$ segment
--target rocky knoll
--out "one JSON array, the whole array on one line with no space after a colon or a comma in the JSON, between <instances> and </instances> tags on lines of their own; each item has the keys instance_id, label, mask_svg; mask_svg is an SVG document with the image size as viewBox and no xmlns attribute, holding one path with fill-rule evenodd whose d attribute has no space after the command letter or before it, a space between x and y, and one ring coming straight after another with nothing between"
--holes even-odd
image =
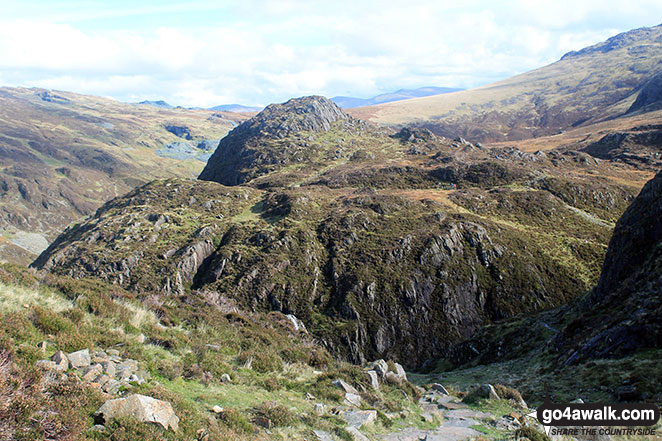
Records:
<instances>
[{"instance_id":1,"label":"rocky knoll","mask_svg":"<svg viewBox=\"0 0 662 441\"><path fill-rule=\"evenodd\" d=\"M305 143L297 142L287 138L292 135L302 132L316 133L328 131L339 122L347 128L358 128L359 122L348 115L327 98L319 96L310 96L291 100L282 104L271 104L254 117L235 128L223 139L200 175L199 179L219 182L226 185L234 185L241 184L291 162L299 162L310 154ZM278 142L284 140L288 142Z\"/></svg>"},{"instance_id":2,"label":"rocky knoll","mask_svg":"<svg viewBox=\"0 0 662 441\"><path fill-rule=\"evenodd\" d=\"M492 151L465 141L440 138L424 130L378 131L346 116L334 105L321 97L306 97L270 107L237 128L222 141L201 177L222 183L176 179L155 181L105 204L92 218L67 230L33 263L34 267L79 278L96 277L138 292L169 321L163 307L170 297L200 296L212 303L252 310L273 310L296 315L313 335L339 356L358 363L379 358L392 358L410 367L422 364L453 342L468 337L483 324L519 313L555 307L594 286L610 231L609 219L625 207L631 191L594 176L595 169L609 171L609 164L586 163L568 154L527 155L514 149Z\"/></svg>"}]
</instances>

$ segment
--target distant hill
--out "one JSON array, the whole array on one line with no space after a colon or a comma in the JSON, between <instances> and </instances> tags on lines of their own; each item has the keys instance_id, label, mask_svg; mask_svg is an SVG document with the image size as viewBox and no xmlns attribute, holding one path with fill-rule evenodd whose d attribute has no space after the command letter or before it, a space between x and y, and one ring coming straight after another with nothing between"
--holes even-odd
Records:
<instances>
[{"instance_id":1,"label":"distant hill","mask_svg":"<svg viewBox=\"0 0 662 441\"><path fill-rule=\"evenodd\" d=\"M573 127L585 126L625 115L658 109L662 100L659 75L662 70L662 25L653 27L640 28L614 36L606 41L578 51L569 53L553 64L495 83L477 88L453 93L413 99L354 109L350 113L355 116L375 122L390 125L413 124L427 128L440 135L451 137L461 136L471 141L509 141L556 134Z\"/></svg>"},{"instance_id":2,"label":"distant hill","mask_svg":"<svg viewBox=\"0 0 662 441\"><path fill-rule=\"evenodd\" d=\"M0 88L0 260L27 263L68 225L92 213L106 201L130 190L135 186L160 177L191 177L200 172L207 157L223 135L243 119L240 115L203 110L171 109L158 105L135 105L98 97L44 89Z\"/></svg>"},{"instance_id":3,"label":"distant hill","mask_svg":"<svg viewBox=\"0 0 662 441\"><path fill-rule=\"evenodd\" d=\"M243 105L239 104L226 104L222 105L218 105L210 108L207 110L222 111L242 113L258 112L262 110L262 107L248 106Z\"/></svg>"},{"instance_id":4,"label":"distant hill","mask_svg":"<svg viewBox=\"0 0 662 441\"><path fill-rule=\"evenodd\" d=\"M340 107L345 109L366 106L370 106L378 104L403 100L419 97L423 97L448 93L455 92L462 90L458 88L438 87L423 87L415 89L401 89L394 92L381 94L367 99L343 96L337 96L330 99Z\"/></svg>"},{"instance_id":5,"label":"distant hill","mask_svg":"<svg viewBox=\"0 0 662 441\"><path fill-rule=\"evenodd\" d=\"M162 100L154 101L145 100L140 102L137 104L144 105L149 105L162 108L171 109L175 107Z\"/></svg>"}]
</instances>

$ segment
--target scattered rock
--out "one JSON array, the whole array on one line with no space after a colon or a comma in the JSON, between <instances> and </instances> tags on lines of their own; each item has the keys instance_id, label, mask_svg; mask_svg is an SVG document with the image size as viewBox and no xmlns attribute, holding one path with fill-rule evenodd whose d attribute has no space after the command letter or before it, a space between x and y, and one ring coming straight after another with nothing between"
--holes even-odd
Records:
<instances>
[{"instance_id":1,"label":"scattered rock","mask_svg":"<svg viewBox=\"0 0 662 441\"><path fill-rule=\"evenodd\" d=\"M359 407L361 402L361 396L357 394L350 393L346 393L345 396L345 403L349 405Z\"/></svg>"},{"instance_id":2,"label":"scattered rock","mask_svg":"<svg viewBox=\"0 0 662 441\"><path fill-rule=\"evenodd\" d=\"M352 386L341 379L337 379L332 382L332 384L341 389L345 392L348 393L358 395L358 391Z\"/></svg>"},{"instance_id":3,"label":"scattered rock","mask_svg":"<svg viewBox=\"0 0 662 441\"><path fill-rule=\"evenodd\" d=\"M45 352L48 344L46 341L41 341L43 342L38 343L37 347L39 347L37 348L43 352Z\"/></svg>"},{"instance_id":4,"label":"scattered rock","mask_svg":"<svg viewBox=\"0 0 662 441\"><path fill-rule=\"evenodd\" d=\"M136 339L137 343L142 344L144 344L146 341L146 337L145 335L141 333Z\"/></svg>"},{"instance_id":5,"label":"scattered rock","mask_svg":"<svg viewBox=\"0 0 662 441\"><path fill-rule=\"evenodd\" d=\"M374 370L370 370L365 372L365 374L369 377L371 386L374 390L379 390L379 386L378 375L376 371Z\"/></svg>"},{"instance_id":6,"label":"scattered rock","mask_svg":"<svg viewBox=\"0 0 662 441\"><path fill-rule=\"evenodd\" d=\"M388 367L387 363L382 358L371 363L367 366L367 368L375 371L379 376L383 378L388 371Z\"/></svg>"},{"instance_id":7,"label":"scattered rock","mask_svg":"<svg viewBox=\"0 0 662 441\"><path fill-rule=\"evenodd\" d=\"M439 392L445 395L450 395L449 393L444 386L438 383L433 383L430 388L431 390Z\"/></svg>"},{"instance_id":8,"label":"scattered rock","mask_svg":"<svg viewBox=\"0 0 662 441\"><path fill-rule=\"evenodd\" d=\"M94 363L101 363L109 360L107 353L103 351L94 351L94 352L91 357L91 362Z\"/></svg>"},{"instance_id":9,"label":"scattered rock","mask_svg":"<svg viewBox=\"0 0 662 441\"><path fill-rule=\"evenodd\" d=\"M232 380L229 374L226 373L221 375L220 380L223 383L231 383L232 381Z\"/></svg>"},{"instance_id":10,"label":"scattered rock","mask_svg":"<svg viewBox=\"0 0 662 441\"><path fill-rule=\"evenodd\" d=\"M35 367L40 368L46 370L57 370L57 366L55 362L54 361L46 360L39 360L35 362Z\"/></svg>"},{"instance_id":11,"label":"scattered rock","mask_svg":"<svg viewBox=\"0 0 662 441\"><path fill-rule=\"evenodd\" d=\"M353 427L360 428L363 426L373 424L377 417L377 412L374 410L348 410L341 415L348 425Z\"/></svg>"},{"instance_id":12,"label":"scattered rock","mask_svg":"<svg viewBox=\"0 0 662 441\"><path fill-rule=\"evenodd\" d=\"M506 430L513 431L518 429L522 426L518 419L514 418L510 415L503 416L494 423L496 430Z\"/></svg>"},{"instance_id":13,"label":"scattered rock","mask_svg":"<svg viewBox=\"0 0 662 441\"><path fill-rule=\"evenodd\" d=\"M325 413L326 412L325 405L321 403L316 403L314 406L313 413L318 416L323 416Z\"/></svg>"},{"instance_id":14,"label":"scattered rock","mask_svg":"<svg viewBox=\"0 0 662 441\"><path fill-rule=\"evenodd\" d=\"M483 396L490 399L496 399L496 400L500 399L494 388L491 384L484 384L480 386L480 391L482 395Z\"/></svg>"},{"instance_id":15,"label":"scattered rock","mask_svg":"<svg viewBox=\"0 0 662 441\"><path fill-rule=\"evenodd\" d=\"M102 390L107 393L113 395L118 393L121 387L121 383L115 379L111 379L103 385L102 386Z\"/></svg>"},{"instance_id":16,"label":"scattered rock","mask_svg":"<svg viewBox=\"0 0 662 441\"><path fill-rule=\"evenodd\" d=\"M216 414L220 414L224 412L224 409L221 407L217 405L215 405L214 407L213 405L212 411Z\"/></svg>"},{"instance_id":17,"label":"scattered rock","mask_svg":"<svg viewBox=\"0 0 662 441\"><path fill-rule=\"evenodd\" d=\"M58 351L52 356L51 360L55 362L56 366L56 369L62 371L66 371L69 367L69 361L66 355L63 351Z\"/></svg>"},{"instance_id":18,"label":"scattered rock","mask_svg":"<svg viewBox=\"0 0 662 441\"><path fill-rule=\"evenodd\" d=\"M96 364L92 365L86 369L81 377L81 379L87 382L91 382L97 378L98 376L102 374L103 370L101 364Z\"/></svg>"},{"instance_id":19,"label":"scattered rock","mask_svg":"<svg viewBox=\"0 0 662 441\"><path fill-rule=\"evenodd\" d=\"M401 377L400 377L395 373L390 371L385 374L385 379L389 384L396 385L400 385L402 381Z\"/></svg>"},{"instance_id":20,"label":"scattered rock","mask_svg":"<svg viewBox=\"0 0 662 441\"><path fill-rule=\"evenodd\" d=\"M72 368L76 369L86 367L90 365L91 361L90 353L88 349L85 349L68 354L67 357Z\"/></svg>"},{"instance_id":21,"label":"scattered rock","mask_svg":"<svg viewBox=\"0 0 662 441\"><path fill-rule=\"evenodd\" d=\"M359 431L356 427L350 426L346 427L346 431L350 433L355 441L369 441L369 439Z\"/></svg>"},{"instance_id":22,"label":"scattered rock","mask_svg":"<svg viewBox=\"0 0 662 441\"><path fill-rule=\"evenodd\" d=\"M321 430L314 430L313 432L317 440L318 441L334 441L334 439L332 435L328 432Z\"/></svg>"},{"instance_id":23,"label":"scattered rock","mask_svg":"<svg viewBox=\"0 0 662 441\"><path fill-rule=\"evenodd\" d=\"M98 424L96 424L89 429L90 431L99 432L103 432L106 430L105 426Z\"/></svg>"},{"instance_id":24,"label":"scattered rock","mask_svg":"<svg viewBox=\"0 0 662 441\"><path fill-rule=\"evenodd\" d=\"M107 400L95 414L103 419L103 421L108 421L113 418L129 416L137 419L142 422L150 422L159 424L166 429L171 428L177 432L179 420L169 402L159 400L143 395L133 394L123 398Z\"/></svg>"}]
</instances>

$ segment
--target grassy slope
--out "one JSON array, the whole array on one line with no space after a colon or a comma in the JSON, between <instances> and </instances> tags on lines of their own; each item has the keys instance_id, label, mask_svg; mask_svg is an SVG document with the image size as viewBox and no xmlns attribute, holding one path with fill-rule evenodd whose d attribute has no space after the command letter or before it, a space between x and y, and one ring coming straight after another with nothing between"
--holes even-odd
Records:
<instances>
[{"instance_id":1,"label":"grassy slope","mask_svg":"<svg viewBox=\"0 0 662 441\"><path fill-rule=\"evenodd\" d=\"M394 421L379 419L372 431L378 433L404 426L419 425L421 410L411 402L418 392L408 386L402 389L384 384L378 393L370 392L366 377L358 367L335 361L306 335L295 332L282 314L265 315L223 311L204 303L204 299L189 299L186 304L171 299L163 307L182 320L176 327L164 327L153 311L144 309L129 292L94 281L51 277L41 281L20 267L0 265L0 304L2 312L0 323L0 395L3 399L0 409L0 434L21 439L42 439L44 432L59 440L197 439L201 428L209 435L209 440L241 439L310 439L313 429L324 429L346 437L343 419L330 413L320 417L312 413L314 403L323 403L330 409L341 404L342 394L330 381L342 378L358 387L364 398L363 408L394 414ZM181 420L178 434L126 419L111 423L103 434L87 431L93 425L92 413L109 397L79 381L72 373L68 379L43 374L31 367L36 360L51 356L56 350L119 348L123 356L137 360L153 377L146 383L131 390L170 401ZM276 424L269 434L252 423L253 418L260 412L270 415ZM215 416L210 410L216 404L226 409L222 416ZM232 384L219 382L223 373L231 374ZM36 346L41 340L49 343L43 354ZM147 343L138 343L137 338L142 332L147 338ZM208 348L207 344L218 345L218 350ZM75 398L78 405L72 408L70 401ZM315 400L306 399L307 394L314 394ZM407 416L401 417L399 412L406 409Z\"/></svg>"}]
</instances>

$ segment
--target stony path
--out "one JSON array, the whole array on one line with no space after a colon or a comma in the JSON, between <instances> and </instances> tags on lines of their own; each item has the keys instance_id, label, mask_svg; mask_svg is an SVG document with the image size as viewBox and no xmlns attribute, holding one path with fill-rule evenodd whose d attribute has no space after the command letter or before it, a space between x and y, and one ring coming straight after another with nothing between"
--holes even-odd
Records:
<instances>
[{"instance_id":1,"label":"stony path","mask_svg":"<svg viewBox=\"0 0 662 441\"><path fill-rule=\"evenodd\" d=\"M406 428L396 432L384 435L380 439L384 441L461 441L483 435L470 427L480 424L482 419L493 419L494 415L469 409L466 405L458 402L452 396L434 393L421 398L420 403L426 414L436 415L443 421L439 427L429 430L425 430L414 428Z\"/></svg>"}]
</instances>

